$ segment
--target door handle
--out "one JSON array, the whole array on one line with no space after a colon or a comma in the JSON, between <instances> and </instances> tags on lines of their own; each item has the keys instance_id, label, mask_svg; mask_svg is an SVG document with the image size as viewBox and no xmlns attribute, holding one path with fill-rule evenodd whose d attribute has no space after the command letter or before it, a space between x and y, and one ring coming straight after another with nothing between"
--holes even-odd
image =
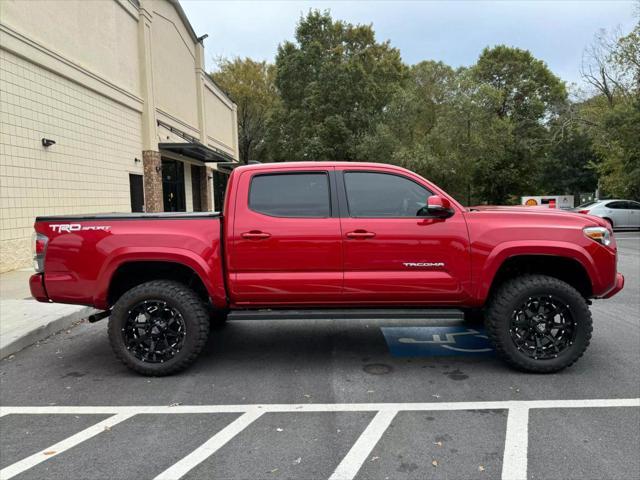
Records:
<instances>
[{"instance_id":1,"label":"door handle","mask_svg":"<svg viewBox=\"0 0 640 480\"><path fill-rule=\"evenodd\" d=\"M371 238L375 237L376 234L373 232L369 232L365 230L354 230L356 231L349 232L345 235L349 238L356 239L364 239Z\"/></svg>"},{"instance_id":2,"label":"door handle","mask_svg":"<svg viewBox=\"0 0 640 480\"><path fill-rule=\"evenodd\" d=\"M272 236L268 233L260 231L255 230L251 230L253 231L243 233L241 234L242 238L250 240L257 240L266 239Z\"/></svg>"}]
</instances>

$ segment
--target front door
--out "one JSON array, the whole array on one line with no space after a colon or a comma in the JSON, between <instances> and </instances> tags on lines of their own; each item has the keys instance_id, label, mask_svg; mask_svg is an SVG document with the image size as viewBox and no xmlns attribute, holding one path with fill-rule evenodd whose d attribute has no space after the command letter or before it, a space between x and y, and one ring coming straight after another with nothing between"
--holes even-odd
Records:
<instances>
[{"instance_id":1,"label":"front door","mask_svg":"<svg viewBox=\"0 0 640 480\"><path fill-rule=\"evenodd\" d=\"M344 281L344 301L368 304L395 304L412 305L444 303L449 304L462 301L469 287L470 273L469 243L465 219L458 209L452 217L445 219L423 217L426 199L432 194L419 176L412 177L377 171L362 171L346 168L342 174L346 204L342 220L345 274ZM341 172L335 171L339 179Z\"/></svg>"},{"instance_id":2,"label":"front door","mask_svg":"<svg viewBox=\"0 0 640 480\"><path fill-rule=\"evenodd\" d=\"M242 172L239 180L229 252L230 293L232 302L238 305L323 305L339 302L342 289L342 248L340 222L337 214L335 190L329 181L334 169L325 167L312 167L296 171L270 173L260 170Z\"/></svg>"},{"instance_id":3,"label":"front door","mask_svg":"<svg viewBox=\"0 0 640 480\"><path fill-rule=\"evenodd\" d=\"M130 184L131 212L143 212L144 210L143 175L135 174L129 174Z\"/></svg>"},{"instance_id":4,"label":"front door","mask_svg":"<svg viewBox=\"0 0 640 480\"><path fill-rule=\"evenodd\" d=\"M162 166L163 196L164 212L182 212L186 211L184 180L184 167L183 163L175 160L166 160L162 159Z\"/></svg>"}]
</instances>

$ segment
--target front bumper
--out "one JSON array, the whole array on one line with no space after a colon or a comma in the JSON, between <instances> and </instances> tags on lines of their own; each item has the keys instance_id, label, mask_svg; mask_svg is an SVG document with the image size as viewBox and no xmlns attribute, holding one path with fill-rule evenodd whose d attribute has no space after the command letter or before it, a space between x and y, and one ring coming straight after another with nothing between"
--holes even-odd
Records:
<instances>
[{"instance_id":1,"label":"front bumper","mask_svg":"<svg viewBox=\"0 0 640 480\"><path fill-rule=\"evenodd\" d=\"M624 277L621 273L617 273L616 275L616 279L614 287L608 292L600 298L606 299L610 298L616 294L621 290L623 289L624 285Z\"/></svg>"},{"instance_id":2,"label":"front bumper","mask_svg":"<svg viewBox=\"0 0 640 480\"><path fill-rule=\"evenodd\" d=\"M51 302L47 295L44 285L44 275L41 273L30 276L29 283L31 294L37 301L42 302Z\"/></svg>"}]
</instances>

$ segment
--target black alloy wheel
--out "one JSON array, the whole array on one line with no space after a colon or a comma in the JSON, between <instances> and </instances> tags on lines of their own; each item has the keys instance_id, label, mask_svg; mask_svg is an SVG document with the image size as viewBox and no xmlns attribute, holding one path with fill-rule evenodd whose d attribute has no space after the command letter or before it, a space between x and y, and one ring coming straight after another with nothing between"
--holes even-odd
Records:
<instances>
[{"instance_id":1,"label":"black alloy wheel","mask_svg":"<svg viewBox=\"0 0 640 480\"><path fill-rule=\"evenodd\" d=\"M155 363L163 363L173 358L183 347L186 334L186 324L183 317L178 310L168 305L167 301L157 300L146 300L139 303L129 310L126 325L121 329L125 346L135 357L144 362Z\"/></svg>"},{"instance_id":2,"label":"black alloy wheel","mask_svg":"<svg viewBox=\"0 0 640 480\"><path fill-rule=\"evenodd\" d=\"M535 360L542 360L556 358L574 343L576 335L576 326L568 306L552 295L542 295L528 298L521 307L513 312L510 331L511 337L517 349Z\"/></svg>"}]
</instances>

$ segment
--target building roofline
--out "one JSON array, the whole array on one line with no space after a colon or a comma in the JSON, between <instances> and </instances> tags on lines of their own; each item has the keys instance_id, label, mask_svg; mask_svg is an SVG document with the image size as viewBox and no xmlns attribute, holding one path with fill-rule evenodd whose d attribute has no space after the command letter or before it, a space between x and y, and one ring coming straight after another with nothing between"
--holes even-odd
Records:
<instances>
[{"instance_id":1,"label":"building roofline","mask_svg":"<svg viewBox=\"0 0 640 480\"><path fill-rule=\"evenodd\" d=\"M183 9L178 0L168 0L170 4L172 4L176 10L181 19L187 28L191 36L194 43L201 43L190 22L186 14Z\"/></svg>"}]
</instances>

